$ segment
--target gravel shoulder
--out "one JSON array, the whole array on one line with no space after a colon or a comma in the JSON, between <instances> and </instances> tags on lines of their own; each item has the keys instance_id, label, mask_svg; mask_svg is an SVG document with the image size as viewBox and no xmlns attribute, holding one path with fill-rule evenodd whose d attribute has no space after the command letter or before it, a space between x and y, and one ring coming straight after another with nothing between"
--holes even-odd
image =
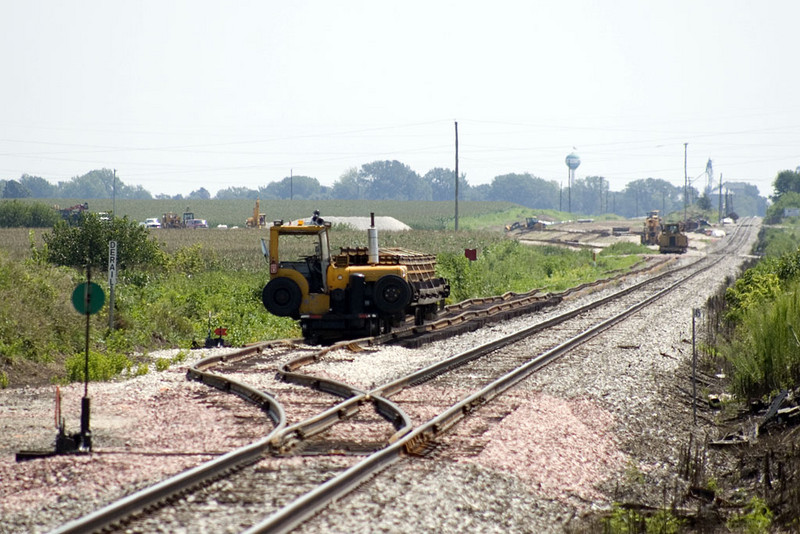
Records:
<instances>
[{"instance_id":1,"label":"gravel shoulder","mask_svg":"<svg viewBox=\"0 0 800 534\"><path fill-rule=\"evenodd\" d=\"M550 532L579 531L587 517L623 499L661 506L664 490L682 483L677 474L682 451L691 435L701 437L715 433L715 426L705 417L692 424L692 412L678 386L687 387L685 372L691 357L691 309L701 307L726 277L735 275L743 258L729 257L715 268L554 364L469 418L441 440L430 454L400 461L365 486L299 528L298 532ZM13 454L22 449L51 449L54 436L54 386L0 391L0 517L0 532L45 532L99 505L267 434L272 424L262 412L238 398L185 379L185 366L220 349L193 351L182 365L123 381L90 385L95 453L84 456L63 456L16 464ZM419 350L387 348L332 360L326 373L351 375L353 363L360 364L361 382L372 385L433 355L446 355L539 320L547 313L519 318ZM68 430L78 431L82 384L61 387ZM209 525L209 532L229 530L219 525ZM439 393L432 387L425 393L433 399ZM172 357L173 351L155 356Z\"/></svg>"}]
</instances>

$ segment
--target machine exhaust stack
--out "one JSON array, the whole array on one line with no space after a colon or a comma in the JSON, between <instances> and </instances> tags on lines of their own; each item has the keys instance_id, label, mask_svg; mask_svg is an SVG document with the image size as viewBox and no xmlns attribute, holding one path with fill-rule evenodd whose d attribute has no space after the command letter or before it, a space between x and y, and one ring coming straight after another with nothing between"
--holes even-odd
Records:
<instances>
[{"instance_id":1,"label":"machine exhaust stack","mask_svg":"<svg viewBox=\"0 0 800 534\"><path fill-rule=\"evenodd\" d=\"M371 220L371 225L368 231L368 264L379 264L379 256L378 237L377 228L375 228L375 222L374 212L370 213Z\"/></svg>"}]
</instances>

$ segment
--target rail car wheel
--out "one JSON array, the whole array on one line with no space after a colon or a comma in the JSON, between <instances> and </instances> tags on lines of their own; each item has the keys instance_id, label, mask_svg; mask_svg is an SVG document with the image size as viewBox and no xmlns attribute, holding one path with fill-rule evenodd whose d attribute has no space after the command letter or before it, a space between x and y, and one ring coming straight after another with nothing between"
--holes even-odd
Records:
<instances>
[{"instance_id":1,"label":"rail car wheel","mask_svg":"<svg viewBox=\"0 0 800 534\"><path fill-rule=\"evenodd\" d=\"M268 283L264 288L262 292L262 301L266 309L275 316L285 316L297 318L299 314L299 309L302 299L302 293L297 283L288 278L275 278Z\"/></svg>"},{"instance_id":2,"label":"rail car wheel","mask_svg":"<svg viewBox=\"0 0 800 534\"><path fill-rule=\"evenodd\" d=\"M411 289L407 282L397 275L388 275L381 278L374 284L373 297L376 308L381 312L388 314L396 314L403 311L410 302L412 294Z\"/></svg>"}]
</instances>

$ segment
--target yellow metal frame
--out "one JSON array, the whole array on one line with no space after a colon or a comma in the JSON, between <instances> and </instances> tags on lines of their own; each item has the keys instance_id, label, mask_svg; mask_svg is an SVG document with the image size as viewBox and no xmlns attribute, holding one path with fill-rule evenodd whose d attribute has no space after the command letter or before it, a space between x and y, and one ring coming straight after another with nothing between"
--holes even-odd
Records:
<instances>
[{"instance_id":1,"label":"yellow metal frame","mask_svg":"<svg viewBox=\"0 0 800 534\"><path fill-rule=\"evenodd\" d=\"M408 268L404 265L364 265L341 267L336 267L331 259L326 267L325 277L328 293L310 293L308 281L301 273L293 269L280 267L279 235L302 235L317 236L324 231L327 235L328 226L299 224L303 222L299 220L297 225L275 225L270 228L269 256L270 268L270 278L288 278L294 281L301 290L302 298L299 310L300 314L324 314L330 310L330 291L337 289L346 289L351 275L360 274L364 276L365 282L372 283L387 275L395 275L407 280L408 276Z\"/></svg>"}]
</instances>

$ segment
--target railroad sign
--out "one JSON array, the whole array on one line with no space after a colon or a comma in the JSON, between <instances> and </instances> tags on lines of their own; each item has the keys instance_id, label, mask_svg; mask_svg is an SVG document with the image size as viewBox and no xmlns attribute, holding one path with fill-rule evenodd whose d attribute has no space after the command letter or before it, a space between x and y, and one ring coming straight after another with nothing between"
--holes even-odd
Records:
<instances>
[{"instance_id":1,"label":"railroad sign","mask_svg":"<svg viewBox=\"0 0 800 534\"><path fill-rule=\"evenodd\" d=\"M111 240L109 243L109 250L108 273L108 282L110 286L116 285L117 279L117 241Z\"/></svg>"},{"instance_id":2,"label":"railroad sign","mask_svg":"<svg viewBox=\"0 0 800 534\"><path fill-rule=\"evenodd\" d=\"M82 283L77 286L72 295L72 304L79 313L88 315L97 313L103 306L105 300L105 296L101 287L95 283L88 283L88 293L87 290L87 283Z\"/></svg>"}]
</instances>

